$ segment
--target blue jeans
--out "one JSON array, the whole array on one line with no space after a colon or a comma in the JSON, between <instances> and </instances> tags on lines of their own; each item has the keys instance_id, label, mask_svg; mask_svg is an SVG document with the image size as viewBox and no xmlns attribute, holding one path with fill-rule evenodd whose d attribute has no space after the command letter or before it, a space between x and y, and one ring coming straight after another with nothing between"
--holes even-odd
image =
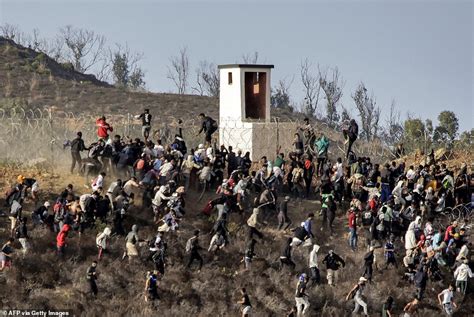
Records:
<instances>
[{"instance_id":1,"label":"blue jeans","mask_svg":"<svg viewBox=\"0 0 474 317\"><path fill-rule=\"evenodd\" d=\"M356 229L354 228L349 228L349 245L351 248L354 252L357 246L357 236Z\"/></svg>"}]
</instances>

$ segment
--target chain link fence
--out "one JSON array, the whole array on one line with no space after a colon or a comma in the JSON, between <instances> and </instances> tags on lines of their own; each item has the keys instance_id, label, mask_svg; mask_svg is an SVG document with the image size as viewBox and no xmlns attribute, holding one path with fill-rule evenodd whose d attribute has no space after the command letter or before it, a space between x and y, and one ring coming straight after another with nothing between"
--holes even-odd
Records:
<instances>
[{"instance_id":1,"label":"chain link fence","mask_svg":"<svg viewBox=\"0 0 474 317\"><path fill-rule=\"evenodd\" d=\"M95 122L98 117L90 114L78 114L50 109L29 109L18 108L7 111L0 108L0 160L5 161L32 164L47 162L56 165L69 161L69 151L64 149L63 143L67 140L72 140L78 131L82 132L86 144L92 143L97 139ZM243 134L240 140L248 140L248 144L233 145L235 149L239 147L246 148L251 144L259 149L259 153L272 157L278 148L287 153L293 149L294 134L303 123L297 120L281 122L278 118L274 118L268 123L262 122L258 123L258 138L251 141L250 137L244 136L249 132L238 122L226 121L224 129L237 131ZM154 114L151 137L153 141L161 139L164 145L172 142L180 126L189 149L194 148L204 141L204 135L198 135L201 124L197 119L184 119L182 123L178 124L179 117L162 117L158 114ZM141 122L128 112L127 114L106 114L107 120L114 128L113 134L135 138L141 136ZM324 123L314 123L316 133L324 132L331 142L329 153L332 157L342 156L344 152L344 146L340 130L332 128ZM354 144L353 149L359 156L367 156L381 158L389 155L389 151L378 142L367 142L359 141ZM232 145L232 141L229 136L224 133L219 140L215 140L220 144Z\"/></svg>"}]
</instances>

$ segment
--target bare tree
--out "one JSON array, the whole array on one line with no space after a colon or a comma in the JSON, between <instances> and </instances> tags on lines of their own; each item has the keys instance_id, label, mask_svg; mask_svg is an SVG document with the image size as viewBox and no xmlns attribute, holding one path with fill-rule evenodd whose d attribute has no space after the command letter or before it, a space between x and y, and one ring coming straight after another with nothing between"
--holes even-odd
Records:
<instances>
[{"instance_id":1,"label":"bare tree","mask_svg":"<svg viewBox=\"0 0 474 317\"><path fill-rule=\"evenodd\" d=\"M185 46L180 51L178 55L170 58L171 65L168 68L168 73L167 78L172 80L178 91L178 94L185 94L187 90L188 86L189 70L189 61L187 49Z\"/></svg>"},{"instance_id":2,"label":"bare tree","mask_svg":"<svg viewBox=\"0 0 474 317\"><path fill-rule=\"evenodd\" d=\"M309 116L314 116L318 105L321 87L320 86L320 81L318 75L312 72L312 64L307 58L301 62L300 67L300 71L301 79L304 89L303 89L305 96L304 98L305 102L303 111Z\"/></svg>"},{"instance_id":3,"label":"bare tree","mask_svg":"<svg viewBox=\"0 0 474 317\"><path fill-rule=\"evenodd\" d=\"M345 83L344 82L337 67L327 70L322 71L318 66L319 80L320 86L324 93L326 101L326 117L328 125L332 127L339 121L339 116L337 110L337 105L343 93L342 90Z\"/></svg>"},{"instance_id":4,"label":"bare tree","mask_svg":"<svg viewBox=\"0 0 474 317\"><path fill-rule=\"evenodd\" d=\"M191 90L201 96L204 96L205 91L204 90L204 85L202 77L202 70L199 68L197 68L196 71L196 82L195 86L193 86L192 85Z\"/></svg>"},{"instance_id":5,"label":"bare tree","mask_svg":"<svg viewBox=\"0 0 474 317\"><path fill-rule=\"evenodd\" d=\"M400 141L403 137L403 124L400 118L400 112L396 110L396 104L395 100L392 100L388 116L385 122L385 127L383 128L382 135L384 142L389 145L394 145Z\"/></svg>"},{"instance_id":6,"label":"bare tree","mask_svg":"<svg viewBox=\"0 0 474 317\"><path fill-rule=\"evenodd\" d=\"M380 116L380 108L376 104L375 98L372 93L370 97L368 94L365 85L361 82L352 97L355 103L358 110L362 125L362 136L368 141L372 140L377 137L378 133Z\"/></svg>"},{"instance_id":7,"label":"bare tree","mask_svg":"<svg viewBox=\"0 0 474 317\"><path fill-rule=\"evenodd\" d=\"M0 35L7 39L12 40L19 44L23 45L24 35L21 31L17 25L14 25L6 23L0 26Z\"/></svg>"},{"instance_id":8,"label":"bare tree","mask_svg":"<svg viewBox=\"0 0 474 317\"><path fill-rule=\"evenodd\" d=\"M216 65L212 63L205 61L201 61L198 68L196 70L197 79L196 80L196 85L191 89L200 95L206 95L214 97L218 97L220 88L220 78L219 71Z\"/></svg>"},{"instance_id":9,"label":"bare tree","mask_svg":"<svg viewBox=\"0 0 474 317\"><path fill-rule=\"evenodd\" d=\"M67 49L65 53L65 58L71 62L76 70L80 72L85 72L98 63L104 60L105 56L105 45L106 41L104 36L96 34L94 31L72 27L71 24L60 29L60 36L65 44Z\"/></svg>"},{"instance_id":10,"label":"bare tree","mask_svg":"<svg viewBox=\"0 0 474 317\"><path fill-rule=\"evenodd\" d=\"M243 55L242 56L243 63L248 64L257 64L259 55L260 54L256 51L252 53L248 53Z\"/></svg>"}]
</instances>

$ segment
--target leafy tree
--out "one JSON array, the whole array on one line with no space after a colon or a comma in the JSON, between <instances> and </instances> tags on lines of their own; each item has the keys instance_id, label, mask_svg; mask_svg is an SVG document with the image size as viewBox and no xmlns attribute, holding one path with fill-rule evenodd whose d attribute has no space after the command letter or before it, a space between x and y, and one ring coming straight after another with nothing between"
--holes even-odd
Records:
<instances>
[{"instance_id":1,"label":"leafy tree","mask_svg":"<svg viewBox=\"0 0 474 317\"><path fill-rule=\"evenodd\" d=\"M138 67L134 69L129 77L129 87L133 89L137 89L141 88L145 86L144 75L145 77L144 71L140 68Z\"/></svg>"},{"instance_id":2,"label":"leafy tree","mask_svg":"<svg viewBox=\"0 0 474 317\"><path fill-rule=\"evenodd\" d=\"M459 141L456 142L458 147L466 149L466 148L471 150L474 145L474 128L469 131L465 131L460 134Z\"/></svg>"},{"instance_id":3,"label":"leafy tree","mask_svg":"<svg viewBox=\"0 0 474 317\"><path fill-rule=\"evenodd\" d=\"M442 111L438 116L439 125L435 128L434 133L434 141L438 143L443 143L447 142L451 146L455 138L456 138L459 127L458 119L455 114L451 111Z\"/></svg>"},{"instance_id":4,"label":"leafy tree","mask_svg":"<svg viewBox=\"0 0 474 317\"><path fill-rule=\"evenodd\" d=\"M404 123L404 144L406 148L410 150L414 150L417 148L421 148L425 152L427 151L426 136L425 124L421 119L413 118L409 117Z\"/></svg>"},{"instance_id":5,"label":"leafy tree","mask_svg":"<svg viewBox=\"0 0 474 317\"><path fill-rule=\"evenodd\" d=\"M354 94L352 96L358 110L362 125L362 131L361 135L368 141L372 140L378 136L379 123L380 117L380 108L376 105L376 101L373 95L369 96L366 88L364 84L360 83Z\"/></svg>"},{"instance_id":6,"label":"leafy tree","mask_svg":"<svg viewBox=\"0 0 474 317\"><path fill-rule=\"evenodd\" d=\"M129 78L129 73L128 62L126 54L121 54L117 51L114 55L112 62L112 72L114 79L115 84L119 86L124 87L128 86Z\"/></svg>"},{"instance_id":7,"label":"leafy tree","mask_svg":"<svg viewBox=\"0 0 474 317\"><path fill-rule=\"evenodd\" d=\"M115 84L120 87L125 87L133 89L137 89L145 85L144 77L145 75L143 70L138 65L139 60L142 58L142 55L137 53L132 53L128 47L128 46L123 47L117 44L116 47L117 47L115 52L110 52L110 60L112 76Z\"/></svg>"},{"instance_id":8,"label":"leafy tree","mask_svg":"<svg viewBox=\"0 0 474 317\"><path fill-rule=\"evenodd\" d=\"M288 83L285 79L279 81L277 86L273 89L272 90L271 99L270 97L271 106L277 108L288 109L293 110L291 103L289 91L293 80L289 81Z\"/></svg>"}]
</instances>

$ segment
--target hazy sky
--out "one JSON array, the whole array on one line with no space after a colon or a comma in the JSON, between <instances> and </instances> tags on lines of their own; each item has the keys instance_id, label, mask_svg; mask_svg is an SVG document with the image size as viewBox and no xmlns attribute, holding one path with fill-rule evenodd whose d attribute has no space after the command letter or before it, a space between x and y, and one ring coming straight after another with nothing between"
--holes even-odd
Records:
<instances>
[{"instance_id":1,"label":"hazy sky","mask_svg":"<svg viewBox=\"0 0 474 317\"><path fill-rule=\"evenodd\" d=\"M0 0L0 23L16 24L26 33L37 27L44 36L53 36L60 27L68 24L93 30L106 36L110 44L127 43L132 49L144 53L143 67L146 72L147 89L157 92L173 92L173 86L166 76L169 58L185 45L189 51L193 70L202 59L221 64L239 62L242 54L258 51L261 62L274 64L273 85L281 78L295 78L291 90L293 100L300 103L303 96L299 75L300 60L306 57L322 66L338 67L346 83L342 103L356 114L351 95L359 82L363 81L368 89L374 93L380 106L387 111L393 98L404 117L409 112L416 116L435 119L440 111L450 109L458 114L462 131L474 127L473 79L474 47L473 27L474 1L242 1L94 1L48 1Z\"/></svg>"}]
</instances>

